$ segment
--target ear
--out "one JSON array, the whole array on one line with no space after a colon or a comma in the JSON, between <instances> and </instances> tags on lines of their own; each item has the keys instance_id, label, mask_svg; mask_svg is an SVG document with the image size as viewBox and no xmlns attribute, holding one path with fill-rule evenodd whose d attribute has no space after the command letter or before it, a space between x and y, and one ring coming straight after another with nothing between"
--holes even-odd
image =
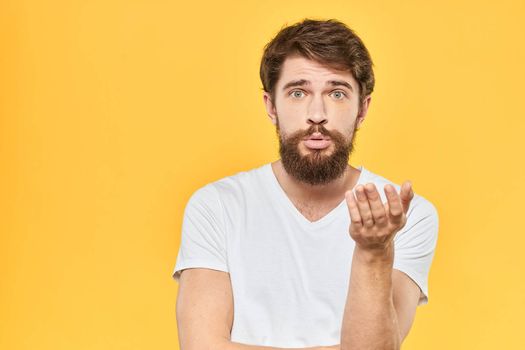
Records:
<instances>
[{"instance_id":1,"label":"ear","mask_svg":"<svg viewBox=\"0 0 525 350\"><path fill-rule=\"evenodd\" d=\"M266 110L269 117L273 125L276 125L276 111L274 103L271 99L271 97L269 93L265 91L264 90L263 97L263 98Z\"/></svg>"},{"instance_id":2,"label":"ear","mask_svg":"<svg viewBox=\"0 0 525 350\"><path fill-rule=\"evenodd\" d=\"M358 116L357 117L357 124L356 128L359 128L360 126L363 122L367 114L369 106L371 102L371 95L369 95L365 97Z\"/></svg>"}]
</instances>

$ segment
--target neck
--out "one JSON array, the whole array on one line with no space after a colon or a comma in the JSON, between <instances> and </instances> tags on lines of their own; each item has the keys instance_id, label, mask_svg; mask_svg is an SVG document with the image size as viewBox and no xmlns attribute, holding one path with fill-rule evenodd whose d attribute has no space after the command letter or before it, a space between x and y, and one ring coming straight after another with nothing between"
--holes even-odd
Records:
<instances>
[{"instance_id":1,"label":"neck","mask_svg":"<svg viewBox=\"0 0 525 350\"><path fill-rule=\"evenodd\" d=\"M299 181L286 172L280 159L271 164L273 171L281 186L290 197L297 198L298 200L322 202L337 200L342 200L346 191L352 189L357 182L360 172L359 170L349 165L346 168L342 176L326 184L313 185Z\"/></svg>"}]
</instances>

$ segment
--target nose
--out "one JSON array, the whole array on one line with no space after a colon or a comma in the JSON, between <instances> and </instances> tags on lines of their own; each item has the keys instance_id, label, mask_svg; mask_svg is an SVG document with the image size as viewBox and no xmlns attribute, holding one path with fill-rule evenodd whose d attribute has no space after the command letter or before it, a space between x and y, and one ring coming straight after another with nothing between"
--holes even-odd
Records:
<instances>
[{"instance_id":1,"label":"nose","mask_svg":"<svg viewBox=\"0 0 525 350\"><path fill-rule=\"evenodd\" d=\"M313 96L309 105L308 112L308 124L324 124L327 122L326 115L325 105L323 100L322 95Z\"/></svg>"}]
</instances>

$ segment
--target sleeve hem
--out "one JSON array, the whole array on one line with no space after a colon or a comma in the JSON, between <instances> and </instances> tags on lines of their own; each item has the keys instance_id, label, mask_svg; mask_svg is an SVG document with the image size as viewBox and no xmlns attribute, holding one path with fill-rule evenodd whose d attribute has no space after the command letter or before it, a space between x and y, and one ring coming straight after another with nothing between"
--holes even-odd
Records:
<instances>
[{"instance_id":1,"label":"sleeve hem","mask_svg":"<svg viewBox=\"0 0 525 350\"><path fill-rule=\"evenodd\" d=\"M176 281L179 282L180 275L182 270L189 268L206 268L225 272L229 273L228 268L224 264L207 261L195 260L190 260L192 261L187 261L183 263L179 263L175 268L172 274L172 278Z\"/></svg>"},{"instance_id":2,"label":"sleeve hem","mask_svg":"<svg viewBox=\"0 0 525 350\"><path fill-rule=\"evenodd\" d=\"M393 268L404 273L405 274L418 286L422 294L419 299L418 302L418 306L428 304L428 292L421 282L417 281L420 280L415 276L418 276L418 274L414 272L410 269L400 266L394 265Z\"/></svg>"}]
</instances>

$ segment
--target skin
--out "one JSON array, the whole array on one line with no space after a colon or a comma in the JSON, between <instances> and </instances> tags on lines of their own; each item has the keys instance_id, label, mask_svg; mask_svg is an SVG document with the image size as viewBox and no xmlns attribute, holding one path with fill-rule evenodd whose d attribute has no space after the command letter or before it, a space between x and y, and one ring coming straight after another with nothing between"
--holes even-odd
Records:
<instances>
[{"instance_id":1,"label":"skin","mask_svg":"<svg viewBox=\"0 0 525 350\"><path fill-rule=\"evenodd\" d=\"M360 185L356 187L356 197L352 190L345 193L351 219L349 233L356 243L354 251L349 288L343 319L341 335L341 349L399 349L408 332L414 316L418 298L412 296L419 295L417 285L411 281L399 280L393 276L393 272L402 273L392 268L394 257L394 235L406 224L406 214L413 196L410 182L404 182L399 195L392 185L385 185L386 203L382 203L376 187L372 184ZM402 302L394 303L402 297ZM399 294L406 292L405 296Z\"/></svg>"},{"instance_id":2,"label":"skin","mask_svg":"<svg viewBox=\"0 0 525 350\"><path fill-rule=\"evenodd\" d=\"M273 104L269 93L264 92L264 103L272 124L276 125L278 119L281 132L285 134L290 134L298 130L304 130L313 124L322 124L329 130L336 130L347 136L347 140L351 139L354 127L359 128L365 117L372 97L368 96L364 99L363 105L359 109L358 96L358 83L349 72L336 72L310 60L297 56L291 56L284 61L281 72L281 76L276 85L276 98ZM296 180L286 173L279 159L271 165L281 185L291 199L299 203L320 203L318 210L325 211L330 210L324 206L339 203L344 199L344 193L356 183L359 176L359 170L349 165L344 176L329 183L318 185L310 185ZM283 88L289 81L304 79L310 81L310 85L288 88L283 92ZM353 91L343 86L332 87L325 83L330 80L343 80L351 84ZM300 152L305 155L311 151L302 142L299 146ZM328 155L334 151L334 143L322 152ZM343 91L347 96L343 98L341 93L335 91Z\"/></svg>"},{"instance_id":3,"label":"skin","mask_svg":"<svg viewBox=\"0 0 525 350\"><path fill-rule=\"evenodd\" d=\"M404 182L399 194L388 184L384 189L387 199L386 203L381 202L377 188L372 184L355 186L359 175L359 170L349 165L341 177L328 183L313 185L303 183L288 175L279 160L272 163L272 168L279 182L292 201L305 216L314 221L322 217L344 199L347 204L351 221L348 233L355 242L348 293L342 323L340 344L303 348L311 350L332 349L348 350L353 349L398 349L411 328L421 290L406 274L392 268L394 251L393 238L406 222L406 214L414 194L409 181ZM276 101L271 101L269 94L265 92L263 97L268 115L275 126L278 122L283 135L306 129L314 123L322 124L330 131L336 130L347 136L350 141L355 126L359 127L363 123L372 97L366 96L362 106L358 104L358 84L349 72L336 71L303 57L288 57L283 64L280 78L276 85ZM280 348L242 344L230 341L230 335L233 323L233 296L229 274L223 271L201 268L184 269L180 278L176 311L179 334L180 348L184 350L205 349L238 350L267 350ZM311 82L308 86L295 87L282 91L282 87L288 82L296 79L305 79ZM329 86L324 83L330 80L343 80L349 82L353 90L340 86ZM312 151L302 143L298 144L300 152L305 155ZM328 156L334 149L332 144L322 152ZM346 92L346 98L341 98L343 94L334 91ZM295 89L304 91L291 94Z\"/></svg>"}]
</instances>

